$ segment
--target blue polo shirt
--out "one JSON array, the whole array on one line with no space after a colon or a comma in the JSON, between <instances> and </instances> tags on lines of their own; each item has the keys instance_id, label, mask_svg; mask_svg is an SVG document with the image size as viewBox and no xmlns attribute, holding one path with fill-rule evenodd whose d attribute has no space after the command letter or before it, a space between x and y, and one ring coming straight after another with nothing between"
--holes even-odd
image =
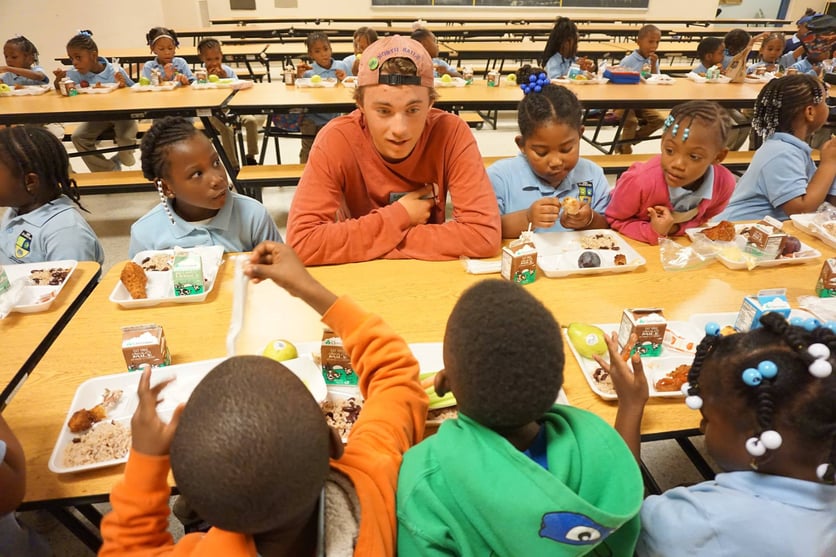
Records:
<instances>
[{"instance_id":1,"label":"blue polo shirt","mask_svg":"<svg viewBox=\"0 0 836 557\"><path fill-rule=\"evenodd\" d=\"M718 218L732 221L760 219L768 215L780 220L786 220L790 217L779 207L789 201L806 193L807 187L817 168L811 157L812 149L808 144L788 133L777 132L764 142L754 155L750 166L738 182L727 207ZM836 195L836 183L831 188L829 194Z\"/></svg>"},{"instance_id":2,"label":"blue polo shirt","mask_svg":"<svg viewBox=\"0 0 836 557\"><path fill-rule=\"evenodd\" d=\"M180 57L174 57L171 62L176 72L185 75L190 83L194 82L195 78L186 60ZM157 69L163 77L165 75L164 66L158 62L156 56L155 58L145 63L143 67L141 75L146 78L150 79L152 70Z\"/></svg>"},{"instance_id":3,"label":"blue polo shirt","mask_svg":"<svg viewBox=\"0 0 836 557\"><path fill-rule=\"evenodd\" d=\"M552 197L560 199L567 197L575 197L591 206L594 211L603 215L610 198L610 187L601 168L593 162L580 158L575 168L571 170L557 188L547 185L533 172L524 155L520 153L515 157L497 161L487 169L498 202L500 214L503 215L527 209L536 201L545 197ZM537 232L562 231L569 230L562 226L558 220L550 229L536 229Z\"/></svg>"},{"instance_id":4,"label":"blue polo shirt","mask_svg":"<svg viewBox=\"0 0 836 557\"><path fill-rule=\"evenodd\" d=\"M357 58L355 54L351 54L342 60L343 64L347 67L347 75L353 75L352 71L353 65L356 59Z\"/></svg>"},{"instance_id":5,"label":"blue polo shirt","mask_svg":"<svg viewBox=\"0 0 836 557\"><path fill-rule=\"evenodd\" d=\"M139 251L219 245L227 252L243 252L250 251L259 243L265 240L282 241L281 235L269 214L262 204L249 197L230 191L224 205L215 216L207 221L187 222L178 215L167 201L175 222L172 224L164 207L160 204L136 221L131 227L130 251L129 255L132 259Z\"/></svg>"},{"instance_id":6,"label":"blue polo shirt","mask_svg":"<svg viewBox=\"0 0 836 557\"><path fill-rule=\"evenodd\" d=\"M9 208L0 223L0 264L31 263L69 259L81 261L96 261L101 265L104 261L104 253L98 238L81 214L76 204L66 196L62 195L54 200L28 213L18 215L15 209Z\"/></svg>"},{"instance_id":7,"label":"blue polo shirt","mask_svg":"<svg viewBox=\"0 0 836 557\"><path fill-rule=\"evenodd\" d=\"M44 77L40 80L35 80L24 77L12 72L6 72L0 75L0 81L10 86L21 85L40 85L49 84L49 78L43 68L37 65L33 65L29 70L42 73Z\"/></svg>"},{"instance_id":8,"label":"blue polo shirt","mask_svg":"<svg viewBox=\"0 0 836 557\"><path fill-rule=\"evenodd\" d=\"M103 57L99 57L97 61L105 67L101 72L97 73L89 72L83 74L73 68L67 71L67 78L71 79L74 83L79 84L84 80L91 86L97 83L116 83L115 75L117 68ZM132 86L134 83L125 71L119 67L119 72L123 77L127 86Z\"/></svg>"},{"instance_id":9,"label":"blue polo shirt","mask_svg":"<svg viewBox=\"0 0 836 557\"><path fill-rule=\"evenodd\" d=\"M638 49L636 49L630 54L626 56L621 60L620 65L622 67L632 71L641 71L645 64L652 66L650 59L641 55ZM660 64L657 64L656 74L660 74Z\"/></svg>"},{"instance_id":10,"label":"blue polo shirt","mask_svg":"<svg viewBox=\"0 0 836 557\"><path fill-rule=\"evenodd\" d=\"M815 77L819 76L813 65L805 56L799 60L795 63L788 67L791 69L795 69L800 73L804 73Z\"/></svg>"},{"instance_id":11,"label":"blue polo shirt","mask_svg":"<svg viewBox=\"0 0 836 557\"><path fill-rule=\"evenodd\" d=\"M314 75L318 75L322 78L337 78L336 71L342 69L347 75L351 75L351 68L347 66L344 61L336 60L332 58L330 68L324 68L314 61L312 64L312 69L304 72L303 77L308 79ZM318 126L323 126L341 113L307 113L305 117L310 119Z\"/></svg>"},{"instance_id":12,"label":"blue polo shirt","mask_svg":"<svg viewBox=\"0 0 836 557\"><path fill-rule=\"evenodd\" d=\"M566 76L572 64L576 62L576 57L564 57L558 52L547 60L545 70L550 80L551 79L561 78Z\"/></svg>"}]
</instances>

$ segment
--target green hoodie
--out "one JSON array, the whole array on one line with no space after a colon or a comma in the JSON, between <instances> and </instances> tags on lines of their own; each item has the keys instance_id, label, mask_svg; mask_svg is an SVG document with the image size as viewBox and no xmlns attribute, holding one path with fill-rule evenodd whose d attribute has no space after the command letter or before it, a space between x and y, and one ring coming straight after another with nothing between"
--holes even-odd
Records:
<instances>
[{"instance_id":1,"label":"green hoodie","mask_svg":"<svg viewBox=\"0 0 836 557\"><path fill-rule=\"evenodd\" d=\"M643 495L643 485L639 469L630 451L616 431L594 414L570 406L555 405L541 420L546 429L548 470L544 469L498 434L461 414L458 419L444 421L437 434L407 451L401 468L397 493L398 554L403 557L418 555L444 555L517 557L590 555L603 556L632 556L640 528L638 515Z\"/></svg>"}]
</instances>

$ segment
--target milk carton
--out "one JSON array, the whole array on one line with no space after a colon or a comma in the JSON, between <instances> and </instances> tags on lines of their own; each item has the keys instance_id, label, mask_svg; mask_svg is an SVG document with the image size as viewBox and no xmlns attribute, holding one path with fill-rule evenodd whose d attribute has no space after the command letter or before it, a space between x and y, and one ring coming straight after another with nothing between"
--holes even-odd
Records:
<instances>
[{"instance_id":1,"label":"milk carton","mask_svg":"<svg viewBox=\"0 0 836 557\"><path fill-rule=\"evenodd\" d=\"M756 296L748 296L744 298L743 302L734 326L739 332L746 332L760 327L760 316L768 312L778 312L786 318L788 318L791 310L786 295L786 289L768 289L759 291Z\"/></svg>"},{"instance_id":2,"label":"milk carton","mask_svg":"<svg viewBox=\"0 0 836 557\"><path fill-rule=\"evenodd\" d=\"M530 229L522 232L519 239L512 242L502 250L501 267L501 276L507 280L510 280L519 284L528 284L534 282L536 278L537 256L537 250L533 238L533 233Z\"/></svg>"},{"instance_id":3,"label":"milk carton","mask_svg":"<svg viewBox=\"0 0 836 557\"><path fill-rule=\"evenodd\" d=\"M146 324L133 326L122 327L122 350L129 371L138 370L143 363L158 367L170 365L171 357L162 326L154 324Z\"/></svg>"},{"instance_id":4,"label":"milk carton","mask_svg":"<svg viewBox=\"0 0 836 557\"><path fill-rule=\"evenodd\" d=\"M820 297L836 297L836 258L829 258L824 263L815 288L816 294ZM2 288L0 285L0 292Z\"/></svg>"},{"instance_id":5,"label":"milk carton","mask_svg":"<svg viewBox=\"0 0 836 557\"><path fill-rule=\"evenodd\" d=\"M325 329L323 333L321 347L321 364L323 376L327 385L356 385L358 380L357 376L352 367L349 355L345 350L341 338L335 334L331 329Z\"/></svg>"},{"instance_id":6,"label":"milk carton","mask_svg":"<svg viewBox=\"0 0 836 557\"><path fill-rule=\"evenodd\" d=\"M630 354L637 352L643 357L655 357L661 355L667 325L662 308L629 308L624 310L618 333L619 347L625 348L629 341L632 334L636 334L637 340L631 349Z\"/></svg>"},{"instance_id":7,"label":"milk carton","mask_svg":"<svg viewBox=\"0 0 836 557\"><path fill-rule=\"evenodd\" d=\"M172 273L175 296L184 296L200 294L205 291L204 280L204 276L202 268L202 259L198 253L185 251L175 251L174 261L172 267Z\"/></svg>"}]
</instances>

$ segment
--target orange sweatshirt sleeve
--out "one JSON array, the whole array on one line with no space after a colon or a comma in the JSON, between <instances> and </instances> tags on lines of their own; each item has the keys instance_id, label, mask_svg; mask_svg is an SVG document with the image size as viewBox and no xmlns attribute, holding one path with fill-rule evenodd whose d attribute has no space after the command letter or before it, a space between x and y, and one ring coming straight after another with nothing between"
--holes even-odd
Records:
<instances>
[{"instance_id":1,"label":"orange sweatshirt sleeve","mask_svg":"<svg viewBox=\"0 0 836 557\"><path fill-rule=\"evenodd\" d=\"M363 409L349 436L344 455L331 464L352 479L360 502L361 510L360 532L355 550L355 555L394 555L396 532L395 497L398 473L404 452L423 437L428 405L428 399L418 380L419 367L407 344L379 317L364 311L348 298L342 297L323 315L323 321L339 334L351 358L365 401Z\"/></svg>"}]
</instances>

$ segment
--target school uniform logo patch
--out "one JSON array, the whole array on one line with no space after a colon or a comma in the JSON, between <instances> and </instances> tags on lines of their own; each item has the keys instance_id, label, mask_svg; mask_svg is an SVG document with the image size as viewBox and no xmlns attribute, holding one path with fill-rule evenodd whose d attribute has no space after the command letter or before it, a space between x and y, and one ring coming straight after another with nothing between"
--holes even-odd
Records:
<instances>
[{"instance_id":1,"label":"school uniform logo patch","mask_svg":"<svg viewBox=\"0 0 836 557\"><path fill-rule=\"evenodd\" d=\"M572 512L553 512L543 515L539 537L550 539L554 541L571 545L596 545L612 533L614 529L606 527L581 514Z\"/></svg>"},{"instance_id":2,"label":"school uniform logo patch","mask_svg":"<svg viewBox=\"0 0 836 557\"><path fill-rule=\"evenodd\" d=\"M593 194L593 185L592 181L584 181L574 184L578 189L578 198L582 203L590 204Z\"/></svg>"},{"instance_id":3,"label":"school uniform logo patch","mask_svg":"<svg viewBox=\"0 0 836 557\"><path fill-rule=\"evenodd\" d=\"M23 258L27 256L30 252L31 243L32 239L32 234L26 231L22 231L17 238L15 244L15 258Z\"/></svg>"}]
</instances>

